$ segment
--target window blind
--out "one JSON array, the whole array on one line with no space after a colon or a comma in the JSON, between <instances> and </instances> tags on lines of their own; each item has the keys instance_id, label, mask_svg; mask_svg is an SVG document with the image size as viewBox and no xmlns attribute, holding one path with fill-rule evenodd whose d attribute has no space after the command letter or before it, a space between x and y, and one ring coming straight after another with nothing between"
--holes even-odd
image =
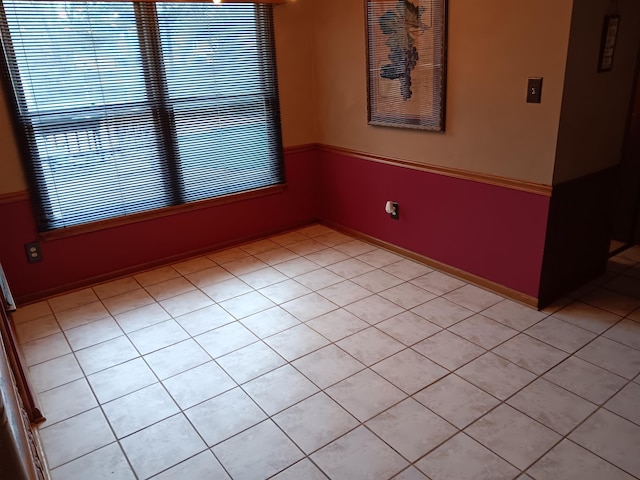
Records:
<instances>
[{"instance_id":1,"label":"window blind","mask_svg":"<svg viewBox=\"0 0 640 480\"><path fill-rule=\"evenodd\" d=\"M14 101L16 125L41 232L260 188L283 182L282 149L271 6L254 4L82 2L3 0L0 22L6 79Z\"/></svg>"}]
</instances>

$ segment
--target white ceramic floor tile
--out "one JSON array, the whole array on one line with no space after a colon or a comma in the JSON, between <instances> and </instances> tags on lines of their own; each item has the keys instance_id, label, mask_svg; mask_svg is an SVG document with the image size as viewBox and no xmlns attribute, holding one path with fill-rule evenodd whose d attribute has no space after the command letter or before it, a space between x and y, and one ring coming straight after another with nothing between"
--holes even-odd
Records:
<instances>
[{"instance_id":1,"label":"white ceramic floor tile","mask_svg":"<svg viewBox=\"0 0 640 480\"><path fill-rule=\"evenodd\" d=\"M348 377L359 371L365 369L364 365L346 353L335 345L328 345L293 362L292 365L318 386L323 389Z\"/></svg>"},{"instance_id":2,"label":"white ceramic floor tile","mask_svg":"<svg viewBox=\"0 0 640 480\"><path fill-rule=\"evenodd\" d=\"M224 301L253 291L253 288L243 281L234 277L202 288L202 291L208 296L216 302L219 303Z\"/></svg>"},{"instance_id":3,"label":"white ceramic floor tile","mask_svg":"<svg viewBox=\"0 0 640 480\"><path fill-rule=\"evenodd\" d=\"M511 300L506 299L483 311L482 315L492 319L517 330L521 331L526 329L545 318L548 314L520 304Z\"/></svg>"},{"instance_id":4,"label":"white ceramic floor tile","mask_svg":"<svg viewBox=\"0 0 640 480\"><path fill-rule=\"evenodd\" d=\"M291 279L260 289L259 292L270 300L279 305L294 299L311 293L310 289Z\"/></svg>"},{"instance_id":5,"label":"white ceramic floor tile","mask_svg":"<svg viewBox=\"0 0 640 480\"><path fill-rule=\"evenodd\" d=\"M296 403L316 393L318 389L315 385L289 365L286 365L253 380L243 385L244 389L253 399L267 414L272 415L283 410Z\"/></svg>"},{"instance_id":6,"label":"white ceramic floor tile","mask_svg":"<svg viewBox=\"0 0 640 480\"><path fill-rule=\"evenodd\" d=\"M46 454L47 460L50 468L54 468L107 445L115 440L112 432L100 409L96 408L40 430L40 434Z\"/></svg>"},{"instance_id":7,"label":"white ceramic floor tile","mask_svg":"<svg viewBox=\"0 0 640 480\"><path fill-rule=\"evenodd\" d=\"M358 240L352 240L335 246L335 249L355 257L371 251L376 250L376 247L368 243Z\"/></svg>"},{"instance_id":8,"label":"white ceramic floor tile","mask_svg":"<svg viewBox=\"0 0 640 480\"><path fill-rule=\"evenodd\" d=\"M413 462L445 441L456 433L457 429L413 399L409 398L368 421L366 425L370 429L409 461Z\"/></svg>"},{"instance_id":9,"label":"white ceramic floor tile","mask_svg":"<svg viewBox=\"0 0 640 480\"><path fill-rule=\"evenodd\" d=\"M410 395L435 382L439 379L448 374L448 371L420 354L410 349L406 349L370 367L380 375Z\"/></svg>"},{"instance_id":10,"label":"white ceramic floor tile","mask_svg":"<svg viewBox=\"0 0 640 480\"><path fill-rule=\"evenodd\" d=\"M572 324L593 332L599 334L618 322L622 318L617 315L581 302L574 302L556 312L553 316Z\"/></svg>"},{"instance_id":11,"label":"white ceramic floor tile","mask_svg":"<svg viewBox=\"0 0 640 480\"><path fill-rule=\"evenodd\" d=\"M210 451L205 451L189 459L184 461L160 474L154 477L154 480L209 480L213 479L218 480L231 480L219 462Z\"/></svg>"},{"instance_id":12,"label":"white ceramic floor tile","mask_svg":"<svg viewBox=\"0 0 640 480\"><path fill-rule=\"evenodd\" d=\"M320 392L274 416L273 419L296 444L307 454L311 453L336 439L359 425L358 421L324 393Z\"/></svg>"},{"instance_id":13,"label":"white ceramic floor tile","mask_svg":"<svg viewBox=\"0 0 640 480\"><path fill-rule=\"evenodd\" d=\"M409 281L431 272L432 269L412 260L403 259L399 261L382 267L381 270L391 274L405 281Z\"/></svg>"},{"instance_id":14,"label":"white ceramic floor tile","mask_svg":"<svg viewBox=\"0 0 640 480\"><path fill-rule=\"evenodd\" d=\"M238 247L232 247L226 249L215 252L206 256L211 260L217 263L221 264L231 262L239 259L248 257L250 254Z\"/></svg>"},{"instance_id":15,"label":"white ceramic floor tile","mask_svg":"<svg viewBox=\"0 0 640 480\"><path fill-rule=\"evenodd\" d=\"M112 443L106 446L50 471L52 480L135 480L135 477L122 451L117 443Z\"/></svg>"},{"instance_id":16,"label":"white ceramic floor tile","mask_svg":"<svg viewBox=\"0 0 640 480\"><path fill-rule=\"evenodd\" d=\"M558 479L575 480L632 480L632 477L594 454L570 441L565 439L531 467L527 470L537 480L554 480Z\"/></svg>"},{"instance_id":17,"label":"white ceramic floor tile","mask_svg":"<svg viewBox=\"0 0 640 480\"><path fill-rule=\"evenodd\" d=\"M485 352L484 349L448 331L442 331L413 346L412 348L433 361L452 371L471 361Z\"/></svg>"},{"instance_id":18,"label":"white ceramic floor tile","mask_svg":"<svg viewBox=\"0 0 640 480\"><path fill-rule=\"evenodd\" d=\"M47 337L60 332L61 330L59 325L54 315L49 315L47 316L38 318L34 320L27 321L16 325L16 333L19 343L23 344Z\"/></svg>"},{"instance_id":19,"label":"white ceramic floor tile","mask_svg":"<svg viewBox=\"0 0 640 480\"><path fill-rule=\"evenodd\" d=\"M319 265L324 267L349 259L350 257L344 253L334 249L335 248L327 248L327 249L312 253L306 256L307 259Z\"/></svg>"},{"instance_id":20,"label":"white ceramic floor tile","mask_svg":"<svg viewBox=\"0 0 640 480\"><path fill-rule=\"evenodd\" d=\"M31 366L71 353L71 350L64 334L59 332L21 345L21 349L27 366Z\"/></svg>"},{"instance_id":21,"label":"white ceramic floor tile","mask_svg":"<svg viewBox=\"0 0 640 480\"><path fill-rule=\"evenodd\" d=\"M253 480L259 478L267 478L275 474L301 459L304 455L282 432L271 420L267 420L214 447L213 452L234 480Z\"/></svg>"},{"instance_id":22,"label":"white ceramic floor tile","mask_svg":"<svg viewBox=\"0 0 640 480\"><path fill-rule=\"evenodd\" d=\"M367 366L371 365L404 349L404 345L376 328L371 327L345 338L335 344Z\"/></svg>"},{"instance_id":23,"label":"white ceramic floor tile","mask_svg":"<svg viewBox=\"0 0 640 480\"><path fill-rule=\"evenodd\" d=\"M348 280L342 282L317 291L318 293L332 302L337 305L343 307L350 304L367 297L371 296L372 292Z\"/></svg>"},{"instance_id":24,"label":"white ceramic floor tile","mask_svg":"<svg viewBox=\"0 0 640 480\"><path fill-rule=\"evenodd\" d=\"M327 478L312 462L305 458L272 478L272 480L299 480L303 479L308 480L327 480Z\"/></svg>"},{"instance_id":25,"label":"white ceramic floor tile","mask_svg":"<svg viewBox=\"0 0 640 480\"><path fill-rule=\"evenodd\" d=\"M404 282L397 277L381 270L375 270L353 278L350 280L371 292L377 293L400 284Z\"/></svg>"},{"instance_id":26,"label":"white ceramic floor tile","mask_svg":"<svg viewBox=\"0 0 640 480\"><path fill-rule=\"evenodd\" d=\"M451 374L432 385L414 395L415 399L460 429L464 428L499 404L499 400L455 375Z\"/></svg>"},{"instance_id":27,"label":"white ceramic floor tile","mask_svg":"<svg viewBox=\"0 0 640 480\"><path fill-rule=\"evenodd\" d=\"M70 345L73 350L78 350L118 337L125 334L112 317L106 319L98 320L88 324L70 329L66 330L65 334Z\"/></svg>"},{"instance_id":28,"label":"white ceramic floor tile","mask_svg":"<svg viewBox=\"0 0 640 480\"><path fill-rule=\"evenodd\" d=\"M170 319L169 315L157 302L149 305L120 314L115 317L116 320L124 332L128 333L153 325L157 324Z\"/></svg>"},{"instance_id":29,"label":"white ceramic floor tile","mask_svg":"<svg viewBox=\"0 0 640 480\"><path fill-rule=\"evenodd\" d=\"M484 416L469 427L464 431L470 436L517 467L523 470L536 461L561 438L558 434L547 428L507 405L503 404Z\"/></svg>"},{"instance_id":30,"label":"white ceramic floor tile","mask_svg":"<svg viewBox=\"0 0 640 480\"><path fill-rule=\"evenodd\" d=\"M425 476L418 470L415 467L411 466L400 473L398 475L394 476L392 480L428 480L426 476Z\"/></svg>"},{"instance_id":31,"label":"white ceramic floor tile","mask_svg":"<svg viewBox=\"0 0 640 480\"><path fill-rule=\"evenodd\" d=\"M213 261L206 257L199 257L180 262L172 265L172 268L183 276L217 266Z\"/></svg>"},{"instance_id":32,"label":"white ceramic floor tile","mask_svg":"<svg viewBox=\"0 0 640 480\"><path fill-rule=\"evenodd\" d=\"M26 305L20 305L18 309L12 313L12 319L15 325L22 323L49 315L53 313L47 301L42 301Z\"/></svg>"},{"instance_id":33,"label":"white ceramic floor tile","mask_svg":"<svg viewBox=\"0 0 640 480\"><path fill-rule=\"evenodd\" d=\"M599 288L580 298L580 300L591 305L621 316L625 316L633 311L640 306L640 299L635 298L617 293L607 289Z\"/></svg>"},{"instance_id":34,"label":"white ceramic floor tile","mask_svg":"<svg viewBox=\"0 0 640 480\"><path fill-rule=\"evenodd\" d=\"M63 356L29 367L29 375L34 390L38 393L63 385L83 377L83 373L75 358L71 353Z\"/></svg>"},{"instance_id":35,"label":"white ceramic floor tile","mask_svg":"<svg viewBox=\"0 0 640 480\"><path fill-rule=\"evenodd\" d=\"M234 275L239 276L246 274L268 267L268 265L256 258L252 256L240 259L229 262L220 262L221 266Z\"/></svg>"},{"instance_id":36,"label":"white ceramic floor tile","mask_svg":"<svg viewBox=\"0 0 640 480\"><path fill-rule=\"evenodd\" d=\"M76 352L75 354L78 361L86 376L133 359L139 356L139 353L127 337L119 337L114 339Z\"/></svg>"},{"instance_id":37,"label":"white ceramic floor tile","mask_svg":"<svg viewBox=\"0 0 640 480\"><path fill-rule=\"evenodd\" d=\"M320 348L327 345L329 341L313 330L304 324L300 324L270 337L266 338L264 341L279 354L288 361L292 361Z\"/></svg>"},{"instance_id":38,"label":"white ceramic floor tile","mask_svg":"<svg viewBox=\"0 0 640 480\"><path fill-rule=\"evenodd\" d=\"M580 328L553 317L549 317L525 331L526 334L567 352L572 353L579 349L595 338L596 334L587 330Z\"/></svg>"},{"instance_id":39,"label":"white ceramic floor tile","mask_svg":"<svg viewBox=\"0 0 640 480\"><path fill-rule=\"evenodd\" d=\"M388 300L378 295L373 295L366 298L346 306L345 309L359 318L372 325L392 317L403 312L403 308Z\"/></svg>"},{"instance_id":40,"label":"white ceramic floor tile","mask_svg":"<svg viewBox=\"0 0 640 480\"><path fill-rule=\"evenodd\" d=\"M393 263L400 261L402 257L396 254L383 249L377 248L357 256L357 260L358 259L367 263L377 268L380 268Z\"/></svg>"},{"instance_id":41,"label":"white ceramic floor tile","mask_svg":"<svg viewBox=\"0 0 640 480\"><path fill-rule=\"evenodd\" d=\"M302 257L298 257L273 265L274 268L290 278L293 278L317 269L321 268L319 265Z\"/></svg>"},{"instance_id":42,"label":"white ceramic floor tile","mask_svg":"<svg viewBox=\"0 0 640 480\"><path fill-rule=\"evenodd\" d=\"M519 392L507 401L508 404L555 431L563 435L567 434L581 422L596 410L597 406L544 379L538 379Z\"/></svg>"},{"instance_id":43,"label":"white ceramic floor tile","mask_svg":"<svg viewBox=\"0 0 640 480\"><path fill-rule=\"evenodd\" d=\"M154 304L155 300L143 289L138 289L101 300L111 315L115 316L147 305Z\"/></svg>"},{"instance_id":44,"label":"white ceramic floor tile","mask_svg":"<svg viewBox=\"0 0 640 480\"><path fill-rule=\"evenodd\" d=\"M195 287L183 277L178 277L173 279L168 280L152 285L146 287L147 292L157 301L165 300L186 293L195 289Z\"/></svg>"},{"instance_id":45,"label":"white ceramic floor tile","mask_svg":"<svg viewBox=\"0 0 640 480\"><path fill-rule=\"evenodd\" d=\"M628 379L633 379L640 371L640 351L626 346L618 342L600 337L576 352L575 356L594 364Z\"/></svg>"},{"instance_id":46,"label":"white ceramic floor tile","mask_svg":"<svg viewBox=\"0 0 640 480\"><path fill-rule=\"evenodd\" d=\"M321 334L326 338L333 342L337 341L345 337L369 327L369 324L365 322L346 310L342 309L338 309L308 321L306 324Z\"/></svg>"},{"instance_id":47,"label":"white ceramic floor tile","mask_svg":"<svg viewBox=\"0 0 640 480\"><path fill-rule=\"evenodd\" d=\"M301 323L292 315L280 307L276 306L245 318L240 322L260 338L265 338L278 333Z\"/></svg>"},{"instance_id":48,"label":"white ceramic floor tile","mask_svg":"<svg viewBox=\"0 0 640 480\"><path fill-rule=\"evenodd\" d=\"M566 360L544 375L544 378L596 404L600 405L613 396L627 382L624 378L604 370L596 366L575 357L571 357Z\"/></svg>"},{"instance_id":49,"label":"white ceramic floor tile","mask_svg":"<svg viewBox=\"0 0 640 480\"><path fill-rule=\"evenodd\" d=\"M632 382L626 386L610 400L604 405L605 408L628 420L629 420L640 426L640 408L637 406L640 405L640 385Z\"/></svg>"},{"instance_id":50,"label":"white ceramic floor tile","mask_svg":"<svg viewBox=\"0 0 640 480\"><path fill-rule=\"evenodd\" d=\"M170 266L165 266L137 274L133 277L138 283L144 287L160 283L164 281L179 277L179 273Z\"/></svg>"},{"instance_id":51,"label":"white ceramic floor tile","mask_svg":"<svg viewBox=\"0 0 640 480\"><path fill-rule=\"evenodd\" d=\"M259 270L240 276L240 279L255 289L259 289L288 279L288 277L271 267L268 267L263 269Z\"/></svg>"},{"instance_id":52,"label":"white ceramic floor tile","mask_svg":"<svg viewBox=\"0 0 640 480\"><path fill-rule=\"evenodd\" d=\"M196 336L233 322L236 319L218 305L211 305L206 307L177 317L176 320L191 336Z\"/></svg>"},{"instance_id":53,"label":"white ceramic floor tile","mask_svg":"<svg viewBox=\"0 0 640 480\"><path fill-rule=\"evenodd\" d=\"M102 302L98 301L81 306L59 312L56 312L56 318L62 329L65 330L90 323L102 319L110 317L109 313L105 308Z\"/></svg>"},{"instance_id":54,"label":"white ceramic floor tile","mask_svg":"<svg viewBox=\"0 0 640 480\"><path fill-rule=\"evenodd\" d=\"M396 403L406 398L406 394L371 370L366 369L324 390L329 395L359 420L363 422L373 417Z\"/></svg>"},{"instance_id":55,"label":"white ceramic floor tile","mask_svg":"<svg viewBox=\"0 0 640 480\"><path fill-rule=\"evenodd\" d=\"M600 409L575 430L568 438L619 467L634 476L640 477L640 455L636 454L640 451L640 427L604 409Z\"/></svg>"},{"instance_id":56,"label":"white ceramic floor tile","mask_svg":"<svg viewBox=\"0 0 640 480\"><path fill-rule=\"evenodd\" d=\"M47 391L40 394L39 397L42 413L46 418L46 422L42 426L48 426L99 406L86 380L82 378L75 381Z\"/></svg>"},{"instance_id":57,"label":"white ceramic floor tile","mask_svg":"<svg viewBox=\"0 0 640 480\"><path fill-rule=\"evenodd\" d=\"M179 412L179 408L159 383L150 386L129 394L102 405L103 410L117 437L122 438Z\"/></svg>"},{"instance_id":58,"label":"white ceramic floor tile","mask_svg":"<svg viewBox=\"0 0 640 480\"><path fill-rule=\"evenodd\" d=\"M205 450L206 446L197 433L181 413L151 426L121 440L122 447L138 477L146 479L175 465Z\"/></svg>"},{"instance_id":59,"label":"white ceramic floor tile","mask_svg":"<svg viewBox=\"0 0 640 480\"><path fill-rule=\"evenodd\" d=\"M536 378L535 375L500 357L490 352L489 352L459 369L456 373L464 379L500 399L504 400Z\"/></svg>"},{"instance_id":60,"label":"white ceramic floor tile","mask_svg":"<svg viewBox=\"0 0 640 480\"><path fill-rule=\"evenodd\" d=\"M568 355L567 353L538 340L525 334L520 334L493 349L494 353L538 375L542 374L564 360Z\"/></svg>"},{"instance_id":61,"label":"white ceramic floor tile","mask_svg":"<svg viewBox=\"0 0 640 480\"><path fill-rule=\"evenodd\" d=\"M399 455L367 429L362 426L353 431L315 453L310 458L333 480L359 480L388 478L399 472L407 466L407 462Z\"/></svg>"},{"instance_id":62,"label":"white ceramic floor tile","mask_svg":"<svg viewBox=\"0 0 640 480\"><path fill-rule=\"evenodd\" d=\"M433 480L511 480L517 475L518 470L508 463L463 433L460 433L419 461L416 466Z\"/></svg>"},{"instance_id":63,"label":"white ceramic floor tile","mask_svg":"<svg viewBox=\"0 0 640 480\"><path fill-rule=\"evenodd\" d=\"M376 327L401 342L408 346L417 343L434 334L442 330L440 327L411 312L407 311L377 324Z\"/></svg>"},{"instance_id":64,"label":"white ceramic floor tile","mask_svg":"<svg viewBox=\"0 0 640 480\"><path fill-rule=\"evenodd\" d=\"M215 266L186 275L185 278L199 288L203 288L216 283L233 278L233 275L223 268L219 266ZM242 255L247 255L245 251Z\"/></svg>"},{"instance_id":65,"label":"white ceramic floor tile","mask_svg":"<svg viewBox=\"0 0 640 480\"><path fill-rule=\"evenodd\" d=\"M228 353L232 352L259 340L256 336L251 333L248 329L238 322L234 322L195 337L195 339L213 358L217 358Z\"/></svg>"},{"instance_id":66,"label":"white ceramic floor tile","mask_svg":"<svg viewBox=\"0 0 640 480\"><path fill-rule=\"evenodd\" d=\"M503 297L500 296L480 288L473 285L466 285L444 295L445 298L466 308L474 311L479 312L490 307L503 300Z\"/></svg>"},{"instance_id":67,"label":"white ceramic floor tile","mask_svg":"<svg viewBox=\"0 0 640 480\"><path fill-rule=\"evenodd\" d=\"M502 324L481 315L474 315L448 328L448 330L486 349L490 349L516 335L519 332Z\"/></svg>"},{"instance_id":68,"label":"white ceramic floor tile","mask_svg":"<svg viewBox=\"0 0 640 480\"><path fill-rule=\"evenodd\" d=\"M282 307L301 321L305 322L334 310L339 307L325 298L314 292L295 299L282 304Z\"/></svg>"},{"instance_id":69,"label":"white ceramic floor tile","mask_svg":"<svg viewBox=\"0 0 640 480\"><path fill-rule=\"evenodd\" d=\"M238 387L199 404L185 411L188 418L209 446L215 445L240 432L253 426L267 418L264 413L249 396L239 388Z\"/></svg>"},{"instance_id":70,"label":"white ceramic floor tile","mask_svg":"<svg viewBox=\"0 0 640 480\"><path fill-rule=\"evenodd\" d=\"M85 305L98 300L98 298L95 294L92 289L87 288L66 294L61 295L48 299L48 302L53 312L59 312Z\"/></svg>"},{"instance_id":71,"label":"white ceramic floor tile","mask_svg":"<svg viewBox=\"0 0 640 480\"><path fill-rule=\"evenodd\" d=\"M437 295L443 295L464 286L465 282L440 272L431 272L413 280L411 282Z\"/></svg>"},{"instance_id":72,"label":"white ceramic floor tile","mask_svg":"<svg viewBox=\"0 0 640 480\"><path fill-rule=\"evenodd\" d=\"M443 328L447 328L464 319L474 315L474 312L443 298L439 297L432 300L412 309L412 311L429 321Z\"/></svg>"},{"instance_id":73,"label":"white ceramic floor tile","mask_svg":"<svg viewBox=\"0 0 640 480\"><path fill-rule=\"evenodd\" d=\"M296 277L296 281L309 289L318 290L344 281L344 278L325 268L321 268Z\"/></svg>"},{"instance_id":74,"label":"white ceramic floor tile","mask_svg":"<svg viewBox=\"0 0 640 480\"><path fill-rule=\"evenodd\" d=\"M170 320L132 332L128 336L139 352L143 355L156 351L189 338L189 336L183 328L174 320Z\"/></svg>"},{"instance_id":75,"label":"white ceramic floor tile","mask_svg":"<svg viewBox=\"0 0 640 480\"><path fill-rule=\"evenodd\" d=\"M194 290L160 301L161 306L172 316L177 317L204 308L213 304L213 302L209 297L199 290Z\"/></svg>"},{"instance_id":76,"label":"white ceramic floor tile","mask_svg":"<svg viewBox=\"0 0 640 480\"><path fill-rule=\"evenodd\" d=\"M109 368L88 376L87 378L99 402L104 403L150 385L159 381L141 357L122 364Z\"/></svg>"},{"instance_id":77,"label":"white ceramic floor tile","mask_svg":"<svg viewBox=\"0 0 640 480\"><path fill-rule=\"evenodd\" d=\"M328 269L344 278L352 278L376 269L372 266L354 258L350 258L327 266Z\"/></svg>"},{"instance_id":78,"label":"white ceramic floor tile","mask_svg":"<svg viewBox=\"0 0 640 480\"><path fill-rule=\"evenodd\" d=\"M173 398L182 409L186 409L201 402L209 399L221 393L234 388L237 384L214 362L209 362L177 375L163 381L163 383Z\"/></svg>"},{"instance_id":79,"label":"white ceramic floor tile","mask_svg":"<svg viewBox=\"0 0 640 480\"><path fill-rule=\"evenodd\" d=\"M145 356L145 360L161 381L162 380L207 362L212 359L192 338L184 341L154 352Z\"/></svg>"},{"instance_id":80,"label":"white ceramic floor tile","mask_svg":"<svg viewBox=\"0 0 640 480\"><path fill-rule=\"evenodd\" d=\"M216 359L217 363L239 384L244 383L279 367L287 362L272 349L263 342L257 342Z\"/></svg>"},{"instance_id":81,"label":"white ceramic floor tile","mask_svg":"<svg viewBox=\"0 0 640 480\"><path fill-rule=\"evenodd\" d=\"M624 319L609 330L604 333L603 336L636 349L640 351L640 322Z\"/></svg>"},{"instance_id":82,"label":"white ceramic floor tile","mask_svg":"<svg viewBox=\"0 0 640 480\"><path fill-rule=\"evenodd\" d=\"M240 319L270 308L276 305L272 301L257 292L250 292L219 303L220 305L237 319Z\"/></svg>"},{"instance_id":83,"label":"white ceramic floor tile","mask_svg":"<svg viewBox=\"0 0 640 480\"><path fill-rule=\"evenodd\" d=\"M381 296L406 309L412 309L435 298L435 295L421 288L410 283L405 283L379 293Z\"/></svg>"}]
</instances>

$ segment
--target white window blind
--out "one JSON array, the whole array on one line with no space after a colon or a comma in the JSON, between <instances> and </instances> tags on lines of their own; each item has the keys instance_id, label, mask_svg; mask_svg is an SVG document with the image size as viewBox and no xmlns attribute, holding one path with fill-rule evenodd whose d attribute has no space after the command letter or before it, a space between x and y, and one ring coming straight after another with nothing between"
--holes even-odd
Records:
<instances>
[{"instance_id":1,"label":"white window blind","mask_svg":"<svg viewBox=\"0 0 640 480\"><path fill-rule=\"evenodd\" d=\"M282 149L271 6L254 4L85 2L3 0L0 23L4 59L5 89L12 93L16 127L41 232L265 187L283 182Z\"/></svg>"}]
</instances>

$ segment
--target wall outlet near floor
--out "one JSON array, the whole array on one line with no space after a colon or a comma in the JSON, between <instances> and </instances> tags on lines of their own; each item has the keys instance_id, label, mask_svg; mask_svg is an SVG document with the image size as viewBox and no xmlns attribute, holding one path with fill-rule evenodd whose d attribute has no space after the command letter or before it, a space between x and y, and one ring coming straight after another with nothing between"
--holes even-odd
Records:
<instances>
[{"instance_id":1,"label":"wall outlet near floor","mask_svg":"<svg viewBox=\"0 0 640 480\"><path fill-rule=\"evenodd\" d=\"M39 242L33 242L25 244L25 249L29 263L33 263L38 262L42 260L42 254Z\"/></svg>"}]
</instances>

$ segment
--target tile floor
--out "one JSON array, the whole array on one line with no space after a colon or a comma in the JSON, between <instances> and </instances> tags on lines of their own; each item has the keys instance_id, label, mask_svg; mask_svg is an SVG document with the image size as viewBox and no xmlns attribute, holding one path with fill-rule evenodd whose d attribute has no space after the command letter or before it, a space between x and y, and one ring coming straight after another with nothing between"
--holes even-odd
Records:
<instances>
[{"instance_id":1,"label":"tile floor","mask_svg":"<svg viewBox=\"0 0 640 480\"><path fill-rule=\"evenodd\" d=\"M551 479L610 480L640 478L640 248L629 249L611 260L608 274L541 313L384 250L319 225L313 226L71 293L21 308L15 316L18 335L47 420L39 429L54 480L204 479L433 479Z\"/></svg>"}]
</instances>

